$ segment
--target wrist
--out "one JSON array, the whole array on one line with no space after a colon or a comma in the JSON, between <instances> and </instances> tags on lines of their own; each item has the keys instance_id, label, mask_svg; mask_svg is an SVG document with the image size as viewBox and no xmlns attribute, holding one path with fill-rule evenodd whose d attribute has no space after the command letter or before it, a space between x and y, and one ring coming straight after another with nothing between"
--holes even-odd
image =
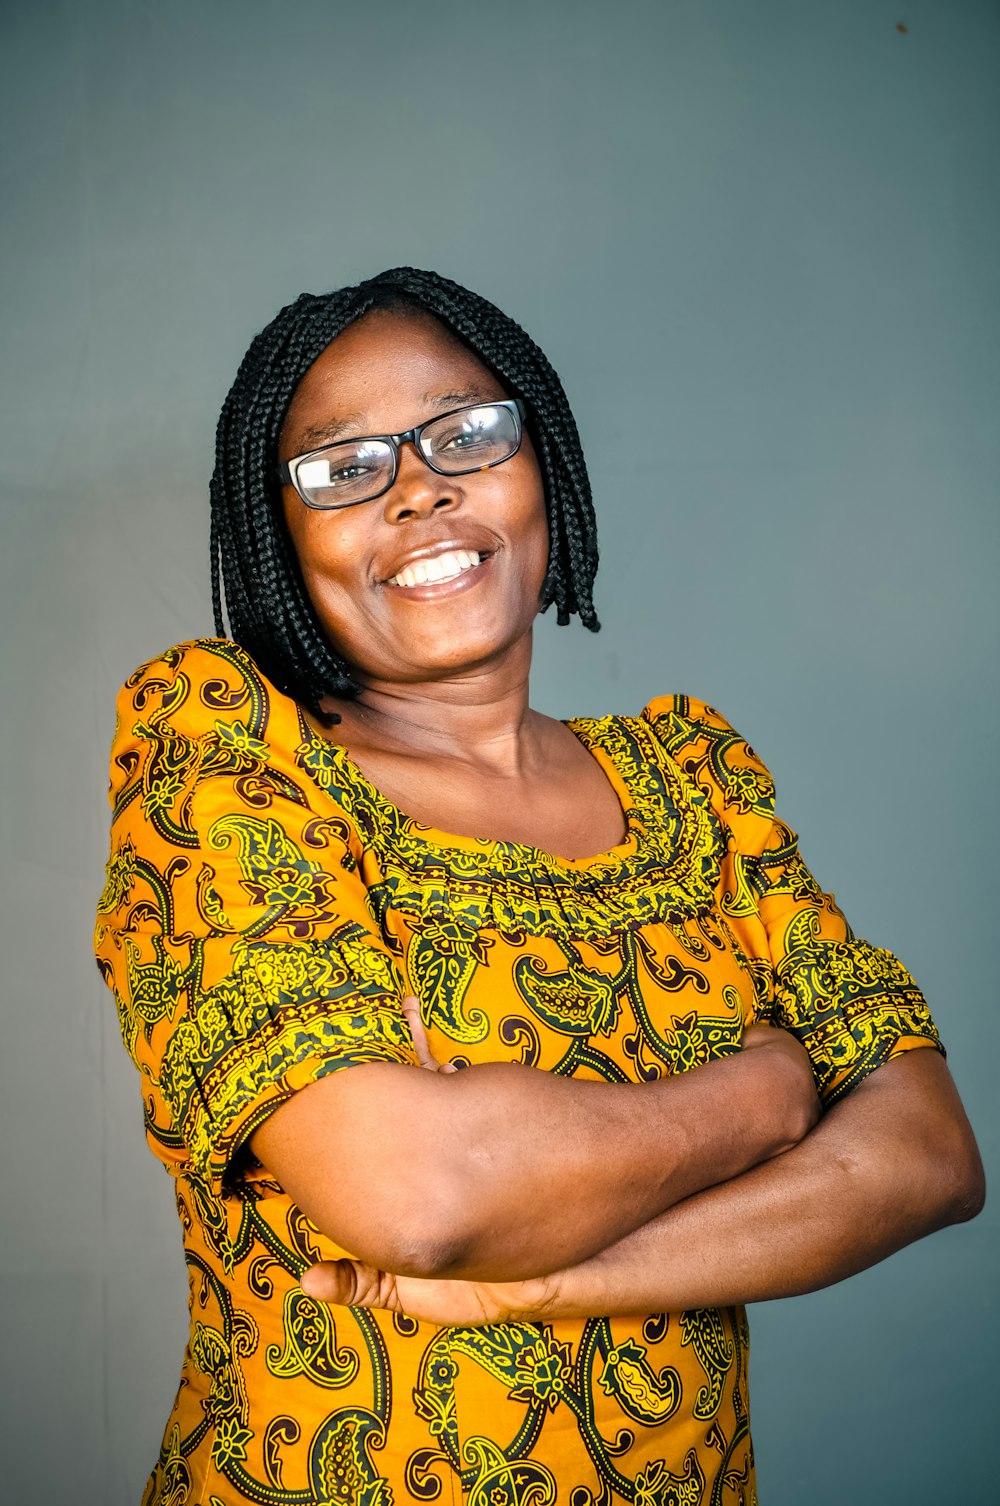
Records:
<instances>
[{"instance_id":1,"label":"wrist","mask_svg":"<svg viewBox=\"0 0 1000 1506\"><path fill-rule=\"evenodd\" d=\"M530 1316L540 1321L550 1322L600 1314L604 1312L607 1299L606 1286L599 1278L604 1252L576 1264L530 1282Z\"/></svg>"}]
</instances>

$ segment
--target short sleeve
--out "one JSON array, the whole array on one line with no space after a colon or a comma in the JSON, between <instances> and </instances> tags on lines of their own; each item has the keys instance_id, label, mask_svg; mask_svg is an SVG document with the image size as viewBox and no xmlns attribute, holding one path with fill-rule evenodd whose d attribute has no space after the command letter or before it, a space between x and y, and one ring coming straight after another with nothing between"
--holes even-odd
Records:
<instances>
[{"instance_id":1,"label":"short sleeve","mask_svg":"<svg viewBox=\"0 0 1000 1506\"><path fill-rule=\"evenodd\" d=\"M295 703L267 684L245 652L224 640L205 640L174 649L139 669L121 690L111 761L111 852L94 935L98 964L114 995L125 1045L143 1076L146 1130L153 1151L172 1169L193 1172L219 1191L238 1151L270 1111L293 1092L339 1068L367 1060L417 1064L400 1006L403 989L399 967L368 909L364 849L356 829L311 773L316 739Z\"/></svg>"},{"instance_id":2,"label":"short sleeve","mask_svg":"<svg viewBox=\"0 0 1000 1506\"><path fill-rule=\"evenodd\" d=\"M792 1031L810 1054L822 1100L829 1105L843 1097L871 1072L902 1051L927 1046L943 1049L924 997L909 972L892 953L856 936L830 893L823 892L803 860L795 832L775 816L774 780L754 751L716 710L685 695L654 700L645 712L663 747L713 810L722 832L717 905L754 979L758 1017Z\"/></svg>"}]
</instances>

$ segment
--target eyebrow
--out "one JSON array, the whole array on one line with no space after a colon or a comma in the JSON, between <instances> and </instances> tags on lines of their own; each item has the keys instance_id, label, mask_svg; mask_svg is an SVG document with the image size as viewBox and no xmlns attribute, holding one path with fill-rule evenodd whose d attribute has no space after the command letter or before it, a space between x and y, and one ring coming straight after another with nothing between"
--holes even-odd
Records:
<instances>
[{"instance_id":1,"label":"eyebrow","mask_svg":"<svg viewBox=\"0 0 1000 1506\"><path fill-rule=\"evenodd\" d=\"M369 437L363 431L364 415L348 414L326 423L312 426L303 431L299 442L303 447L302 453L342 439ZM424 393L420 399L423 404L442 413L467 405L504 400L502 394L488 393L485 388L469 388L461 391Z\"/></svg>"}]
</instances>

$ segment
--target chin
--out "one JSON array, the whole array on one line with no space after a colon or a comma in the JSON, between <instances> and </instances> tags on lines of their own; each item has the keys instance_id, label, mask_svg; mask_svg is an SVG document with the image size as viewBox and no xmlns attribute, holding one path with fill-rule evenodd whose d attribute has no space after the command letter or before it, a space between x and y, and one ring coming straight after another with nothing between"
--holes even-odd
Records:
<instances>
[{"instance_id":1,"label":"chin","mask_svg":"<svg viewBox=\"0 0 1000 1506\"><path fill-rule=\"evenodd\" d=\"M451 623L440 623L437 630L423 634L411 632L395 642L404 645L408 667L419 676L424 673L437 675L472 670L515 651L519 643L530 638L533 618L520 621L508 616L500 624L492 614L484 614L488 620L475 621L476 614L455 612Z\"/></svg>"},{"instance_id":2,"label":"chin","mask_svg":"<svg viewBox=\"0 0 1000 1506\"><path fill-rule=\"evenodd\" d=\"M473 673L489 664L504 653L503 647L493 646L470 646L459 652L452 651L444 655L430 656L423 660L412 664L412 679L417 680L424 679L441 680Z\"/></svg>"},{"instance_id":3,"label":"chin","mask_svg":"<svg viewBox=\"0 0 1000 1506\"><path fill-rule=\"evenodd\" d=\"M475 671L508 655L525 634L519 634L513 637L489 635L464 637L457 643L453 637L445 644L429 644L421 651L424 646L412 643L407 645L410 675L415 681L423 678L440 679Z\"/></svg>"}]
</instances>

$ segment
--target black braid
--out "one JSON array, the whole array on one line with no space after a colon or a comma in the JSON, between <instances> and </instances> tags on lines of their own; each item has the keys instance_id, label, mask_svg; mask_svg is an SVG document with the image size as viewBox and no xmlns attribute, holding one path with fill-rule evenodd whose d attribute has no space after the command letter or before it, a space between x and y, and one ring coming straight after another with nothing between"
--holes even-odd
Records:
<instances>
[{"instance_id":1,"label":"black braid","mask_svg":"<svg viewBox=\"0 0 1000 1506\"><path fill-rule=\"evenodd\" d=\"M324 295L304 294L283 309L252 342L224 404L217 431L215 468L211 485L212 518L210 552L215 630L224 636L227 616L232 636L246 648L276 685L315 710L324 694L347 698L358 693L348 665L331 649L305 590L282 513L277 467L278 437L296 388L310 366L337 335L371 309L423 310L443 323L492 370L510 392L526 402L528 427L538 455L544 486L551 552L542 595L542 609L554 603L560 625L576 613L591 631L600 628L591 595L598 562L596 526L587 471L574 419L557 373L524 330L487 300L436 273L406 267L388 270L365 282Z\"/></svg>"}]
</instances>

